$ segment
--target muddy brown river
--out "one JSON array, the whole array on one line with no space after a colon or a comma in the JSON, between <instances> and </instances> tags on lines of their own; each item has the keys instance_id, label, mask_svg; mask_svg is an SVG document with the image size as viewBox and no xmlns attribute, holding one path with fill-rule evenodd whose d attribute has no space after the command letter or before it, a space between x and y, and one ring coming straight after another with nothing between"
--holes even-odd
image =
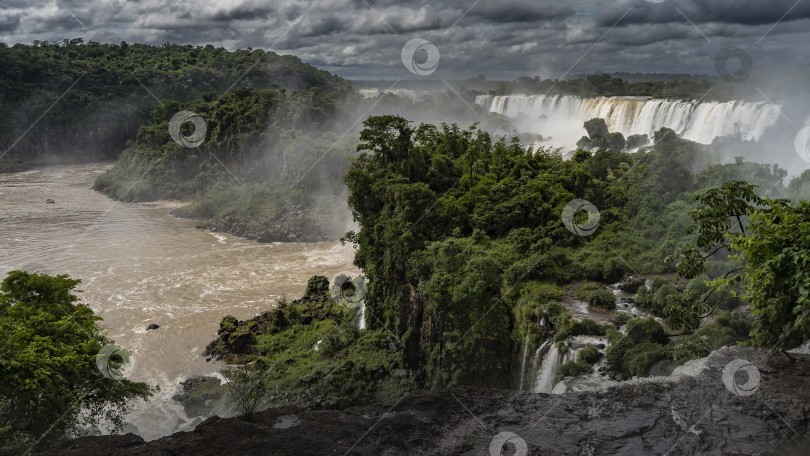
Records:
<instances>
[{"instance_id":1,"label":"muddy brown river","mask_svg":"<svg viewBox=\"0 0 810 456\"><path fill-rule=\"evenodd\" d=\"M168 211L178 203L139 204L115 202L88 187L111 163L44 167L18 173L0 174L0 275L15 269L70 275L82 280L80 298L104 319L102 324L112 339L132 353L133 364L128 379L160 385L162 391L148 402L135 402L124 429L152 439L191 427L199 420L185 415L180 405L170 398L180 389L179 381L191 376L217 373L222 367L219 363L207 363L200 353L215 336L221 317L229 314L241 319L246 319L270 308L283 296L293 299L300 297L310 276L318 274L333 278L340 273L355 275L359 272L352 264L353 248L336 242L320 243L281 243L263 244L227 235L197 230L193 221L171 217ZM160 325L158 330L145 330L151 322ZM54 198L55 204L44 203L45 198Z\"/></svg>"}]
</instances>

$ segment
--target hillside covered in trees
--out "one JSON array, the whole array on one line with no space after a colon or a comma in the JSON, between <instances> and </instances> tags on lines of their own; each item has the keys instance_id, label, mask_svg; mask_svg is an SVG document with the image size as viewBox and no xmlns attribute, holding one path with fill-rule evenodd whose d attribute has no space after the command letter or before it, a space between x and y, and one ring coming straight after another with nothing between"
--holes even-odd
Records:
<instances>
[{"instance_id":1,"label":"hillside covered in trees","mask_svg":"<svg viewBox=\"0 0 810 456\"><path fill-rule=\"evenodd\" d=\"M360 136L362 152L346 174L350 206L361 230L348 233L345 240L358 246L355 261L368 281L363 290L366 327L361 331L333 310L303 319L308 305L298 301L245 322L225 318L210 353L264 374L268 385L281 386L309 406L335 406L397 398L407 389L460 386L514 387L521 352L534 353L550 342L567 351L574 335L606 337L609 347L581 349L577 359L562 364L554 381L591 372L593 364L605 356L607 368L626 378L669 374L677 366L729 343L790 349L808 339L806 265L793 259L807 256L810 214L806 196L795 192L806 187L810 172L783 185L787 172L775 165L743 161L721 164L711 147L683 140L668 128L657 131L653 144L630 154L604 148L577 151L569 161L551 150L527 148L515 138L495 138L473 126L414 124L401 117L388 115L368 118ZM618 281L636 295L635 302L650 318L614 311L617 299L605 286ZM603 323L570 314L572 296L611 316ZM326 292L326 278L312 278L304 301ZM565 215L572 200L589 202L593 209L572 211ZM345 300L320 297L318 306L332 309ZM354 296L356 281L347 288L336 282L332 287ZM271 396L269 404L288 404L291 396ZM321 339L324 352L310 352L307 347Z\"/></svg>"},{"instance_id":2,"label":"hillside covered in trees","mask_svg":"<svg viewBox=\"0 0 810 456\"><path fill-rule=\"evenodd\" d=\"M17 44L10 46L0 42L0 119L5 126L0 135L0 148L15 157L30 160L45 155L70 155L74 159L116 158L129 140L134 140L140 127L147 121L150 111L162 100L190 102L209 92L223 94L233 87L295 91L318 87L330 94L346 92L349 88L347 81L305 64L296 57L249 49L230 52L210 45L202 46L168 44L157 46L133 43L105 44L77 38L60 42L35 42L31 45Z\"/></svg>"}]
</instances>

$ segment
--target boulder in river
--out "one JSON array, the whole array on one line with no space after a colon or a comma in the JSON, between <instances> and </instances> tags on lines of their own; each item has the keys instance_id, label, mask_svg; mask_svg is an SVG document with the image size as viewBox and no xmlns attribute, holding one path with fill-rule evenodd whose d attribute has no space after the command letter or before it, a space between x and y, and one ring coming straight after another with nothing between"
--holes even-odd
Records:
<instances>
[{"instance_id":1,"label":"boulder in river","mask_svg":"<svg viewBox=\"0 0 810 456\"><path fill-rule=\"evenodd\" d=\"M154 323L153 323L149 325L148 324L147 330L155 330L160 328L160 326Z\"/></svg>"},{"instance_id":2,"label":"boulder in river","mask_svg":"<svg viewBox=\"0 0 810 456\"><path fill-rule=\"evenodd\" d=\"M625 277L619 285L619 289L629 293L636 293L640 287L645 285L646 280L644 277L637 275L630 275Z\"/></svg>"}]
</instances>

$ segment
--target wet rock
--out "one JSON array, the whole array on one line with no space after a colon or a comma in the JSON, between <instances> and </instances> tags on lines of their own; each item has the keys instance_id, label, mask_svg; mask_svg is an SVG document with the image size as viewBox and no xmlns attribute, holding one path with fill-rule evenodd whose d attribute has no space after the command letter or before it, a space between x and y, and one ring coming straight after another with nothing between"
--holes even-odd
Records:
<instances>
[{"instance_id":1,"label":"wet rock","mask_svg":"<svg viewBox=\"0 0 810 456\"><path fill-rule=\"evenodd\" d=\"M180 403L184 408L186 414L189 418L194 417L201 417L206 418L216 413L222 413L226 411L226 407L224 401L227 394L223 386L218 378L205 376L195 376L181 382L182 388L182 392L173 396L172 399Z\"/></svg>"},{"instance_id":2,"label":"wet rock","mask_svg":"<svg viewBox=\"0 0 810 456\"><path fill-rule=\"evenodd\" d=\"M624 382L610 388L555 395L469 387L414 392L402 398L383 403L333 410L272 409L258 414L252 423L239 419L209 418L195 429L145 443L135 436L84 437L63 443L45 455L144 455L192 454L198 456L221 454L272 454L287 455L310 454L404 455L409 454L436 455L486 454L496 434L510 431L529 444L526 455L637 454L706 455L803 455L810 446L810 355L796 354L785 355L777 351L735 347L718 349L704 361L705 369L692 375ZM742 359L760 374L753 396L731 392L723 381L730 362Z\"/></svg>"},{"instance_id":3,"label":"wet rock","mask_svg":"<svg viewBox=\"0 0 810 456\"><path fill-rule=\"evenodd\" d=\"M644 277L636 275L629 275L623 279L623 281L619 285L619 289L629 293L636 293L640 287L644 285L646 280Z\"/></svg>"},{"instance_id":4,"label":"wet rock","mask_svg":"<svg viewBox=\"0 0 810 456\"><path fill-rule=\"evenodd\" d=\"M155 330L160 328L160 326L156 324L152 323L153 324L148 325L147 330Z\"/></svg>"}]
</instances>

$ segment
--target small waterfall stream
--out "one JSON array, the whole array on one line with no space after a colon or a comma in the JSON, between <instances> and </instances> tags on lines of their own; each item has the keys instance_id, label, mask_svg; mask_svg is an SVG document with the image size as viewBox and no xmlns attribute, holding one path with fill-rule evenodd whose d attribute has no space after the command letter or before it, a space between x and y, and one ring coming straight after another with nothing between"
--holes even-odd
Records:
<instances>
[{"instance_id":1,"label":"small waterfall stream","mask_svg":"<svg viewBox=\"0 0 810 456\"><path fill-rule=\"evenodd\" d=\"M524 385L526 374L526 368L528 353L529 338L529 334L527 333L524 344L522 352L522 357L520 375L519 391L524 391Z\"/></svg>"},{"instance_id":2,"label":"small waterfall stream","mask_svg":"<svg viewBox=\"0 0 810 456\"><path fill-rule=\"evenodd\" d=\"M359 316L357 325L358 329L365 329L366 324L365 321L365 301L362 301L357 309L358 315Z\"/></svg>"},{"instance_id":3,"label":"small waterfall stream","mask_svg":"<svg viewBox=\"0 0 810 456\"><path fill-rule=\"evenodd\" d=\"M561 356L556 344L552 344L540 363L533 390L534 393L551 393L554 386L553 382L556 371L561 363ZM544 345L550 343L548 340ZM537 354L542 354L539 350Z\"/></svg>"},{"instance_id":4,"label":"small waterfall stream","mask_svg":"<svg viewBox=\"0 0 810 456\"><path fill-rule=\"evenodd\" d=\"M597 346L604 347L607 341L603 336L574 336L568 339L568 347L564 354L560 352L556 344L550 339L545 341L536 351L533 358L531 372L526 372L522 369L524 376L529 378L528 383L521 379L521 390L525 384L527 390L537 393L555 394L565 392L565 388L555 388L555 378L561 365L569 361L576 360L581 349L587 346Z\"/></svg>"}]
</instances>

